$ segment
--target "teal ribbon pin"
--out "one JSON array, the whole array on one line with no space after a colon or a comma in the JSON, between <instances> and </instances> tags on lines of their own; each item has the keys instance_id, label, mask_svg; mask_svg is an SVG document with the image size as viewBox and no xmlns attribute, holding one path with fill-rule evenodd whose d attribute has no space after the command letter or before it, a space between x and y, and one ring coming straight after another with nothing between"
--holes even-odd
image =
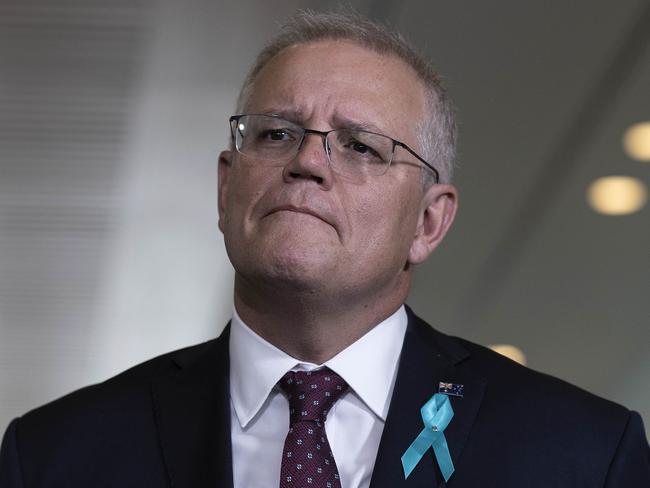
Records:
<instances>
[{"instance_id":1,"label":"teal ribbon pin","mask_svg":"<svg viewBox=\"0 0 650 488\"><path fill-rule=\"evenodd\" d=\"M454 413L448 395L437 393L421 407L421 412L424 428L405 452L401 459L406 480L410 474L428 449L432 448L444 479L446 483L453 473L454 468L444 431L453 417Z\"/></svg>"}]
</instances>

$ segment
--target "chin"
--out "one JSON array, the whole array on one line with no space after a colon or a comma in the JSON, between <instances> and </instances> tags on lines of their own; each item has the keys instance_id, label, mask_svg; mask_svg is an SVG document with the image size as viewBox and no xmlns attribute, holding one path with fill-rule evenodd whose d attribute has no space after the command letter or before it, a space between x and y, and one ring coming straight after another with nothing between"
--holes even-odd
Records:
<instances>
[{"instance_id":1,"label":"chin","mask_svg":"<svg viewBox=\"0 0 650 488\"><path fill-rule=\"evenodd\" d=\"M327 256L322 253L315 253L313 247L310 253L302 252L294 248L289 251L281 252L277 248L268 253L260 253L257 259L247 261L235 267L240 274L248 279L249 283L264 283L270 288L279 292L283 290L296 294L305 294L312 295L322 292L331 282L331 277L335 272L334 266L337 261L334 256Z\"/></svg>"},{"instance_id":2,"label":"chin","mask_svg":"<svg viewBox=\"0 0 650 488\"><path fill-rule=\"evenodd\" d=\"M226 246L231 261L236 270L251 283L265 283L270 287L291 289L294 293L303 292L315 293L329 281L340 264L341 245L337 238L332 236L331 230L318 225L307 232L275 226L248 238L241 236L237 243L247 243L235 246L235 240L227 239Z\"/></svg>"},{"instance_id":3,"label":"chin","mask_svg":"<svg viewBox=\"0 0 650 488\"><path fill-rule=\"evenodd\" d=\"M326 277L333 272L333 263L337 261L332 257L328 258L322 253L314 254L313 248L310 253L300 253L294 248L291 253L281 254L275 254L266 267L267 272L272 281L284 283L289 286L293 286L299 288L313 288Z\"/></svg>"}]
</instances>

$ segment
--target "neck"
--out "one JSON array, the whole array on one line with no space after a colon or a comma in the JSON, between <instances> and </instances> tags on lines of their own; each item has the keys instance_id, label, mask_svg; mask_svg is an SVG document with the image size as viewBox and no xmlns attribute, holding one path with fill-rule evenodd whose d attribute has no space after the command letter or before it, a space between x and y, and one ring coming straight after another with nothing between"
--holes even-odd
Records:
<instances>
[{"instance_id":1,"label":"neck","mask_svg":"<svg viewBox=\"0 0 650 488\"><path fill-rule=\"evenodd\" d=\"M298 360L318 364L322 364L356 341L396 311L404 302L408 293L410 279L399 280L398 286L389 293L381 293L373 295L373 300L361 300L357 297L331 297L327 299L319 294L308 293L304 297L294 291L262 287L251 287L240 275L235 276L235 305L237 312L242 319L253 331L278 348Z\"/></svg>"}]
</instances>

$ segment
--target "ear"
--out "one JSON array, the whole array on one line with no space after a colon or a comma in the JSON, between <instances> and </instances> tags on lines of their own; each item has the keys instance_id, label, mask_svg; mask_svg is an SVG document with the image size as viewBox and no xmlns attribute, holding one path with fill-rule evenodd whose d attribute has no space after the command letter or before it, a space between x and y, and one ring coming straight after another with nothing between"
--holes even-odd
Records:
<instances>
[{"instance_id":1,"label":"ear","mask_svg":"<svg viewBox=\"0 0 650 488\"><path fill-rule=\"evenodd\" d=\"M228 150L220 152L218 164L218 209L219 219L218 224L221 231L223 232L224 226L224 221L226 218L226 207L229 176L232 169L232 151Z\"/></svg>"},{"instance_id":2,"label":"ear","mask_svg":"<svg viewBox=\"0 0 650 488\"><path fill-rule=\"evenodd\" d=\"M446 184L433 184L424 194L422 198L415 236L410 248L408 259L409 264L418 264L426 260L436 247L441 243L453 221L458 207L457 189L453 186Z\"/></svg>"}]
</instances>

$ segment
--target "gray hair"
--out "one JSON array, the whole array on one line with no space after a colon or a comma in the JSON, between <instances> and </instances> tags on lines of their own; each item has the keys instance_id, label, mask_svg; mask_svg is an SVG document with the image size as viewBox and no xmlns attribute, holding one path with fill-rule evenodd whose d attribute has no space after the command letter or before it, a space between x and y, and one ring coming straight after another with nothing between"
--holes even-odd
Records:
<instances>
[{"instance_id":1,"label":"gray hair","mask_svg":"<svg viewBox=\"0 0 650 488\"><path fill-rule=\"evenodd\" d=\"M244 112L258 74L271 59L284 49L293 45L329 40L343 40L350 41L379 54L396 56L412 67L425 86L427 103L425 120L421 121L418 128L418 142L421 147L422 156L440 172L440 182L446 183L451 180L455 155L456 137L456 127L453 107L447 91L430 63L419 54L400 33L354 12L338 13L319 13L307 10L300 11L284 25L279 33L258 55L242 86L237 103L238 114ZM433 176L429 170L423 172L423 183L426 187L433 182Z\"/></svg>"}]
</instances>

